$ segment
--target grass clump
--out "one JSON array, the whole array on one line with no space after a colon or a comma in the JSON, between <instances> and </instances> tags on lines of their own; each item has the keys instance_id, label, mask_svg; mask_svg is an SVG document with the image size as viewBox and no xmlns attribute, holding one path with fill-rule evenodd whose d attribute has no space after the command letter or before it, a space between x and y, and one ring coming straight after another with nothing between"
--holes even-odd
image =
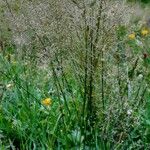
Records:
<instances>
[{"instance_id":1,"label":"grass clump","mask_svg":"<svg viewBox=\"0 0 150 150\"><path fill-rule=\"evenodd\" d=\"M150 37L150 30L147 24L136 19L131 20L136 13L135 8L123 2L98 0L93 2L71 1L60 2L51 0L50 2L46 0L42 3L39 1L24 1L24 3L12 3L6 0L1 3L2 15L3 22L1 30L3 33L0 40L1 44L0 63L0 146L1 149L67 149L127 149L149 149L149 98L150 90L149 83L150 47L149 43Z\"/></svg>"}]
</instances>

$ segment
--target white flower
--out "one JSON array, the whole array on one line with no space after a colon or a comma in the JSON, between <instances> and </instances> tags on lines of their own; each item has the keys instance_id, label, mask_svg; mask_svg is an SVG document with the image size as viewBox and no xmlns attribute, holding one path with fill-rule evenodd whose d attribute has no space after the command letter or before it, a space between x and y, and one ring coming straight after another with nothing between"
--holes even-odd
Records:
<instances>
[{"instance_id":1,"label":"white flower","mask_svg":"<svg viewBox=\"0 0 150 150\"><path fill-rule=\"evenodd\" d=\"M137 39L136 41L137 45L143 47L143 43L139 40Z\"/></svg>"},{"instance_id":2,"label":"white flower","mask_svg":"<svg viewBox=\"0 0 150 150\"><path fill-rule=\"evenodd\" d=\"M8 89L9 89L14 86L12 85L14 84L9 83L11 84L7 84L6 87Z\"/></svg>"},{"instance_id":3,"label":"white flower","mask_svg":"<svg viewBox=\"0 0 150 150\"><path fill-rule=\"evenodd\" d=\"M138 77L139 80L143 78L143 75L141 74L139 74Z\"/></svg>"},{"instance_id":4,"label":"white flower","mask_svg":"<svg viewBox=\"0 0 150 150\"><path fill-rule=\"evenodd\" d=\"M127 109L127 114L130 115L131 115L133 111L134 110L130 109L128 111Z\"/></svg>"}]
</instances>

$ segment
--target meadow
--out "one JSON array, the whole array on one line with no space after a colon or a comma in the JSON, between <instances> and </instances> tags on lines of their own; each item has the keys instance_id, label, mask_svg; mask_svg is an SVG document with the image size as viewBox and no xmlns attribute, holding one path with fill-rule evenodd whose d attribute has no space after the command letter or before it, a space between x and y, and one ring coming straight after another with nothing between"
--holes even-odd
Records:
<instances>
[{"instance_id":1,"label":"meadow","mask_svg":"<svg viewBox=\"0 0 150 150\"><path fill-rule=\"evenodd\" d=\"M119 0L42 0L1 0L0 3L0 150L104 150L150 150L150 47L150 4L133 1Z\"/></svg>"}]
</instances>

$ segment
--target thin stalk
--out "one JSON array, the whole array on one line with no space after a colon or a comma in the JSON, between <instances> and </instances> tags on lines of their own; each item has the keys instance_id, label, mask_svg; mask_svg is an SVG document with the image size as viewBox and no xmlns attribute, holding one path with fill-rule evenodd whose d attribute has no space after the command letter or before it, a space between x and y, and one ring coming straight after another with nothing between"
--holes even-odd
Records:
<instances>
[{"instance_id":1,"label":"thin stalk","mask_svg":"<svg viewBox=\"0 0 150 150\"><path fill-rule=\"evenodd\" d=\"M87 99L87 90L88 92L87 88L87 84L88 72L88 40L89 28L87 25L85 32L85 57L84 66L85 64L84 69L84 90L83 105L82 111L83 117L83 121L85 117L85 111Z\"/></svg>"},{"instance_id":2,"label":"thin stalk","mask_svg":"<svg viewBox=\"0 0 150 150\"><path fill-rule=\"evenodd\" d=\"M102 66L101 71L101 94L102 102L103 110L105 110L105 106L104 93L104 60L103 62L104 58L104 54L102 49L101 54L101 68Z\"/></svg>"},{"instance_id":3,"label":"thin stalk","mask_svg":"<svg viewBox=\"0 0 150 150\"><path fill-rule=\"evenodd\" d=\"M63 91L62 87L60 83L54 68L54 66L52 62L51 63L53 74L55 78L56 83L58 83L58 86L60 90L64 100L66 108L67 108L69 115L71 115L71 114L67 101L65 94Z\"/></svg>"}]
</instances>

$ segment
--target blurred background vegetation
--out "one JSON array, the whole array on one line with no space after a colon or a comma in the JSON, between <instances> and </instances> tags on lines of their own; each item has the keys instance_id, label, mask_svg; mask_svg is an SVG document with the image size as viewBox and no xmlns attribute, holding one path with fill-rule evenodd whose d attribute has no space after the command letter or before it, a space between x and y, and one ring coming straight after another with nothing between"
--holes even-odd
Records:
<instances>
[{"instance_id":1,"label":"blurred background vegetation","mask_svg":"<svg viewBox=\"0 0 150 150\"><path fill-rule=\"evenodd\" d=\"M150 0L128 0L128 2L138 2L146 4L150 3Z\"/></svg>"}]
</instances>

